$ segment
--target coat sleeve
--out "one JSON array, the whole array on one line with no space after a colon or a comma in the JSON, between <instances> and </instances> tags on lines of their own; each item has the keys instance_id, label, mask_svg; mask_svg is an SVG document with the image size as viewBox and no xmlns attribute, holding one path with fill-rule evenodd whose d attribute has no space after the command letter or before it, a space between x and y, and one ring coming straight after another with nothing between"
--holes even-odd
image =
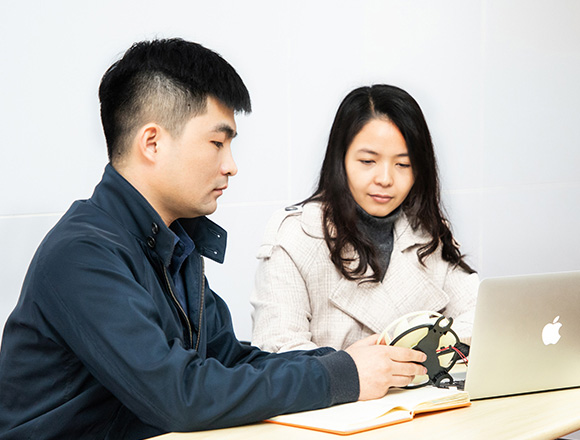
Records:
<instances>
[{"instance_id":1,"label":"coat sleeve","mask_svg":"<svg viewBox=\"0 0 580 440\"><path fill-rule=\"evenodd\" d=\"M309 292L302 274L291 257L284 248L278 245L270 245L266 244L261 247L258 255L259 263L255 278L255 286L251 296L251 302L254 308L252 316L253 322L252 343L267 351L278 352L300 349L313 349L318 346L312 341L310 325L312 314Z\"/></svg>"},{"instance_id":2,"label":"coat sleeve","mask_svg":"<svg viewBox=\"0 0 580 440\"><path fill-rule=\"evenodd\" d=\"M264 354L255 349L243 350L234 338L228 314L211 305L207 320L220 319L210 341L211 350L226 340L227 346L222 348L217 356L203 358L194 350L184 348L180 338L168 339L159 312L159 300L138 282L126 260L101 245L80 240L59 255L52 255L53 261L43 265L44 270L37 272L36 286L44 292L39 299L44 318L52 326L65 345L101 385L144 422L166 431L186 431L218 428L254 422L282 413L325 407L338 402L332 388L341 382L358 381L353 360L344 352L317 353L323 356L296 354L287 357ZM336 369L330 370L325 364L334 365L333 361L352 366L341 373ZM344 401L357 399L351 394Z\"/></svg>"},{"instance_id":3,"label":"coat sleeve","mask_svg":"<svg viewBox=\"0 0 580 440\"><path fill-rule=\"evenodd\" d=\"M445 310L445 315L454 318L453 328L462 342L470 344L473 325L475 308L479 283L479 277L477 273L469 274L459 267L447 263L449 267L447 273L443 289L449 295L449 303Z\"/></svg>"}]
</instances>

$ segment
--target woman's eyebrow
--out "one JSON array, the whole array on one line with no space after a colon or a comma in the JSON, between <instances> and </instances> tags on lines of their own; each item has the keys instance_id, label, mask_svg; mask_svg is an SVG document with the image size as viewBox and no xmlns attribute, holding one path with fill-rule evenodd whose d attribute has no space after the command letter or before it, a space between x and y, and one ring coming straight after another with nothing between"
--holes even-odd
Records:
<instances>
[{"instance_id":1,"label":"woman's eyebrow","mask_svg":"<svg viewBox=\"0 0 580 440\"><path fill-rule=\"evenodd\" d=\"M376 156L380 155L379 154L379 153L371 149L363 147L356 152L360 153L364 153ZM400 158L407 157L409 157L409 156L408 152L403 153L396 154L392 157Z\"/></svg>"},{"instance_id":2,"label":"woman's eyebrow","mask_svg":"<svg viewBox=\"0 0 580 440\"><path fill-rule=\"evenodd\" d=\"M366 148L363 147L356 152L361 153L365 153L377 156L379 154L376 151Z\"/></svg>"}]
</instances>

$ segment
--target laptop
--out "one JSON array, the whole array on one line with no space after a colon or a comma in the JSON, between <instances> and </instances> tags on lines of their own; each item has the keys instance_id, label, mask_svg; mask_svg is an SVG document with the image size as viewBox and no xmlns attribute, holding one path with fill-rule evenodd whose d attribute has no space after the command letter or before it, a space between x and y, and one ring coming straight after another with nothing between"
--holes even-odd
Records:
<instances>
[{"instance_id":1,"label":"laptop","mask_svg":"<svg viewBox=\"0 0 580 440\"><path fill-rule=\"evenodd\" d=\"M464 388L468 391L471 400L580 386L580 271L483 279L479 287L469 359Z\"/></svg>"}]
</instances>

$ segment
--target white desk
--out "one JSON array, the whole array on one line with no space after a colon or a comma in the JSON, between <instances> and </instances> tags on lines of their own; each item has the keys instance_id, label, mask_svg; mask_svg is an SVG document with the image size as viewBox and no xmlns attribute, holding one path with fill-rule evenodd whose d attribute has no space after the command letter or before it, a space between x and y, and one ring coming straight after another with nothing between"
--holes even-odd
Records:
<instances>
[{"instance_id":1,"label":"white desk","mask_svg":"<svg viewBox=\"0 0 580 440\"><path fill-rule=\"evenodd\" d=\"M332 439L336 440L345 439L359 440L376 439L402 439L483 440L554 439L580 429L580 388L474 401L469 407L418 416L412 421L349 436L342 436L303 429L283 426L264 422L246 426L190 433L172 433L157 437L158 440L229 440L252 439L277 440L298 439L303 440Z\"/></svg>"}]
</instances>

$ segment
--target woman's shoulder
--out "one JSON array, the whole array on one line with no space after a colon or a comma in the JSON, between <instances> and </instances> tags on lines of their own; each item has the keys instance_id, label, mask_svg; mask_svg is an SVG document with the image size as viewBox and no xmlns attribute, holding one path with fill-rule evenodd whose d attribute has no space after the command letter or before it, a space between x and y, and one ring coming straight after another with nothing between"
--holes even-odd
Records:
<instances>
[{"instance_id":1,"label":"woman's shoulder","mask_svg":"<svg viewBox=\"0 0 580 440\"><path fill-rule=\"evenodd\" d=\"M273 246L281 246L286 247L324 239L324 235L322 227L322 210L320 204L316 202L310 202L304 205L294 205L279 209L273 213L266 227L262 241L261 249L259 253L264 253L269 254Z\"/></svg>"},{"instance_id":2,"label":"woman's shoulder","mask_svg":"<svg viewBox=\"0 0 580 440\"><path fill-rule=\"evenodd\" d=\"M294 205L280 209L273 214L267 226L267 231L273 235L282 236L286 233L296 234L296 232L303 233L314 238L323 238L324 236L322 225L322 218L323 214L321 204L317 202L310 202L303 205Z\"/></svg>"}]
</instances>

